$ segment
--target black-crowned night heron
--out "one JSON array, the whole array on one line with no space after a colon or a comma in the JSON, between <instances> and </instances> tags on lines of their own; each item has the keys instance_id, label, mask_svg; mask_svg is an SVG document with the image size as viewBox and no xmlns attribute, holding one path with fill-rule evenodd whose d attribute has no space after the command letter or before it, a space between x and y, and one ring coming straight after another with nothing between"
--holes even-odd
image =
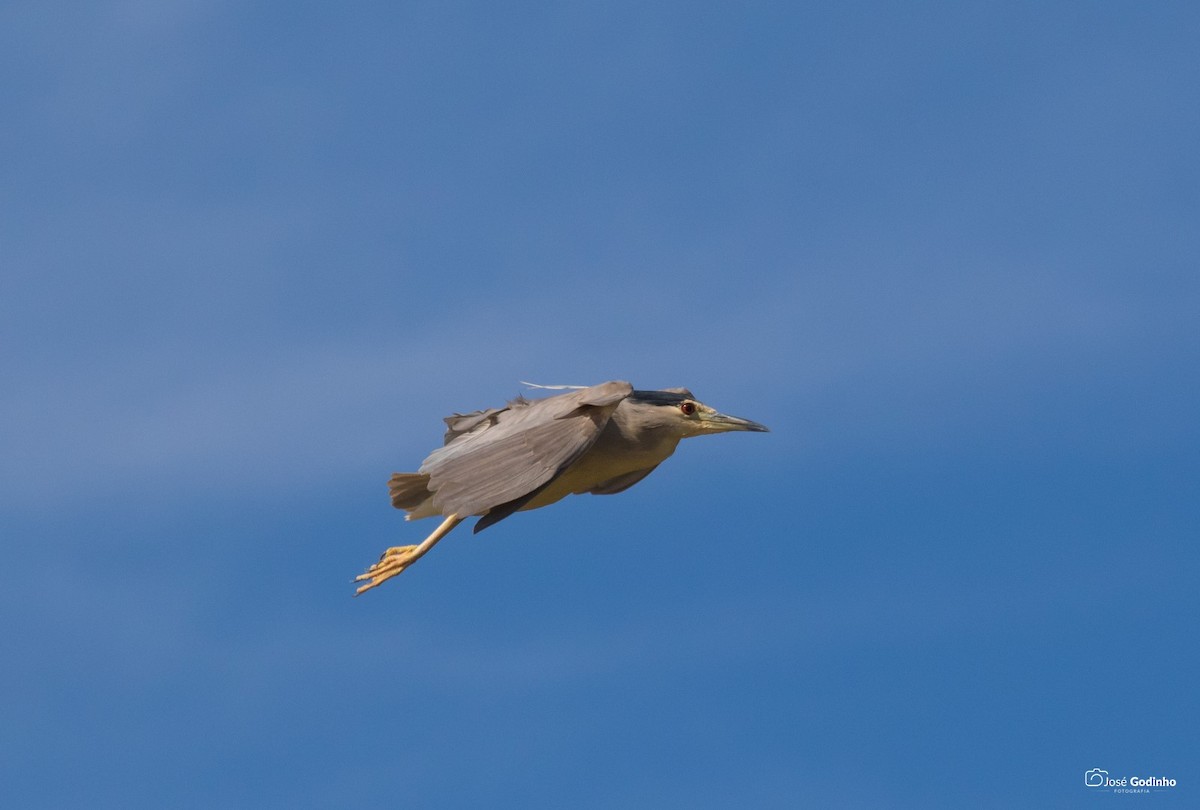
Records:
<instances>
[{"instance_id":1,"label":"black-crowned night heron","mask_svg":"<svg viewBox=\"0 0 1200 810\"><path fill-rule=\"evenodd\" d=\"M613 381L589 387L553 386L570 392L531 401L521 397L502 408L448 416L443 446L430 454L416 473L395 473L388 482L394 507L407 511L407 521L440 515L446 518L422 544L389 548L356 582L365 581L356 591L359 595L404 571L468 516L480 516L473 529L476 533L518 511L541 508L572 494L614 494L624 491L647 476L674 451L681 438L733 431L768 431L764 425L723 414L697 401L688 389L678 388L655 391L634 390L629 382Z\"/></svg>"}]
</instances>

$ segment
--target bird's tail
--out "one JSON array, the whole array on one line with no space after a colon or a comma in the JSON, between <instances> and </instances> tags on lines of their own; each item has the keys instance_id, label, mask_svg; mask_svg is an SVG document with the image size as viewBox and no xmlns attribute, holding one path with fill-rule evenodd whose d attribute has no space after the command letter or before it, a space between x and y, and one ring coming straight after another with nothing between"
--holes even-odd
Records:
<instances>
[{"instance_id":1,"label":"bird's tail","mask_svg":"<svg viewBox=\"0 0 1200 810\"><path fill-rule=\"evenodd\" d=\"M421 473L394 473L388 483L392 503L395 508L412 511L424 504L432 495L428 488L429 476Z\"/></svg>"}]
</instances>

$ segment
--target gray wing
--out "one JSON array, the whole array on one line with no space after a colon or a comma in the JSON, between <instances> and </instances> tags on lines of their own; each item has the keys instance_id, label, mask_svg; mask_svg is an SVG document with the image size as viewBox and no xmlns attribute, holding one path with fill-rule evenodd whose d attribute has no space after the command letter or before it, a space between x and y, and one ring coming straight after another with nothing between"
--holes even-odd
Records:
<instances>
[{"instance_id":1,"label":"gray wing","mask_svg":"<svg viewBox=\"0 0 1200 810\"><path fill-rule=\"evenodd\" d=\"M592 446L620 402L633 392L630 383L614 381L539 400L515 402L508 408L448 418L447 444L427 456L419 472L429 476L428 490L433 493L433 504L441 514L478 515L530 495L553 480Z\"/></svg>"},{"instance_id":2,"label":"gray wing","mask_svg":"<svg viewBox=\"0 0 1200 810\"><path fill-rule=\"evenodd\" d=\"M497 416L510 408L481 410L465 414L456 413L444 419L447 429L444 435L444 444L447 445L466 435L476 432L480 432L496 424Z\"/></svg>"},{"instance_id":3,"label":"gray wing","mask_svg":"<svg viewBox=\"0 0 1200 810\"><path fill-rule=\"evenodd\" d=\"M599 484L587 491L591 494L600 495L609 495L623 492L643 479L656 469L657 464L648 468L634 471L620 475Z\"/></svg>"}]
</instances>

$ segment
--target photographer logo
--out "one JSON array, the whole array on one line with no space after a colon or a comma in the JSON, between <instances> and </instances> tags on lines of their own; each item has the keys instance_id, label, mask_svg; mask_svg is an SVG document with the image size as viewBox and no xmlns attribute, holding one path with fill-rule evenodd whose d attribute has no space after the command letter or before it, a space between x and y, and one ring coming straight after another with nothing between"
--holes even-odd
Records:
<instances>
[{"instance_id":1,"label":"photographer logo","mask_svg":"<svg viewBox=\"0 0 1200 810\"><path fill-rule=\"evenodd\" d=\"M1155 776L1144 777L1138 776L1114 777L1106 770L1098 768L1092 768L1084 773L1084 784L1089 788L1099 788L1116 793L1140 793L1163 792L1176 787L1177 783L1174 778Z\"/></svg>"}]
</instances>

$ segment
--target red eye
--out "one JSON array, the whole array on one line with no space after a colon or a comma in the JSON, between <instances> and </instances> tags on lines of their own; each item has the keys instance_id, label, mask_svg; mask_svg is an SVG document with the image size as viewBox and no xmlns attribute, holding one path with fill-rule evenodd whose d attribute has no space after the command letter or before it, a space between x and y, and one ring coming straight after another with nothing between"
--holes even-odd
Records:
<instances>
[{"instance_id":1,"label":"red eye","mask_svg":"<svg viewBox=\"0 0 1200 810\"><path fill-rule=\"evenodd\" d=\"M685 401L680 404L680 411L686 416L692 416L696 411L696 404L689 401Z\"/></svg>"}]
</instances>

